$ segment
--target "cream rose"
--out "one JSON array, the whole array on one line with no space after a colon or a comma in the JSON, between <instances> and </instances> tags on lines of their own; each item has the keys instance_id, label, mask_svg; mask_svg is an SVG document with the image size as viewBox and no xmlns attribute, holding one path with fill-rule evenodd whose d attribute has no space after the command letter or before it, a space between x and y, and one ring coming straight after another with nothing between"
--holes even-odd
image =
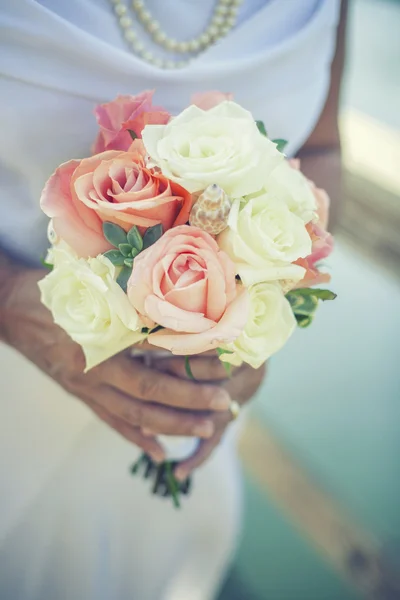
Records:
<instances>
[{"instance_id":1,"label":"cream rose","mask_svg":"<svg viewBox=\"0 0 400 600\"><path fill-rule=\"evenodd\" d=\"M143 131L142 138L146 149L153 163L159 167L164 175L192 193L199 192L211 184L217 184L234 198L255 192L262 188L269 174L285 157L276 149L276 145L260 133L251 114L236 103L225 101L208 110L203 110L193 104L165 125L147 125Z\"/></svg>"},{"instance_id":2,"label":"cream rose","mask_svg":"<svg viewBox=\"0 0 400 600\"><path fill-rule=\"evenodd\" d=\"M224 347L233 353L222 354L220 358L224 361L239 366L243 361L249 364L254 368L258 368L271 356L282 348L296 327L296 321L291 307L284 295L280 286L276 284L266 283L259 283L249 288L250 302L250 314L244 330L234 343Z\"/></svg>"},{"instance_id":3,"label":"cream rose","mask_svg":"<svg viewBox=\"0 0 400 600\"><path fill-rule=\"evenodd\" d=\"M300 170L292 167L287 161L283 161L273 171L264 187L266 192L280 200L285 202L292 213L301 218L304 223L308 223L316 217L317 204L316 199L311 187L310 183Z\"/></svg>"},{"instance_id":4,"label":"cream rose","mask_svg":"<svg viewBox=\"0 0 400 600\"><path fill-rule=\"evenodd\" d=\"M303 267L293 264L297 259L308 256L311 252L311 240L306 228L302 219L291 212L286 203L279 201L273 196L265 192L261 192L244 200L235 200L230 213L227 228L219 235L217 240L220 247L235 262L237 271L246 287L260 282L273 281L289 279L295 281L300 280L306 271Z\"/></svg>"},{"instance_id":5,"label":"cream rose","mask_svg":"<svg viewBox=\"0 0 400 600\"><path fill-rule=\"evenodd\" d=\"M115 268L108 259L101 255L87 260L77 257L63 248L54 248L52 252L55 265L51 273L39 282L42 303L52 312L55 323L64 329L74 341L81 345L86 359L86 371L144 338L141 332L141 322L137 313L130 303L126 295L115 280Z\"/></svg>"}]
</instances>

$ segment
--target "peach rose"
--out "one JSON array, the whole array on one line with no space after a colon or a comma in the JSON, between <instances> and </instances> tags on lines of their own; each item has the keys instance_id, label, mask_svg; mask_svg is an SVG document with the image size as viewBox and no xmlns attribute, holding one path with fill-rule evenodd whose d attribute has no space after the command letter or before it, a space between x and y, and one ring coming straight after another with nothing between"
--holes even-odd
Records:
<instances>
[{"instance_id":1,"label":"peach rose","mask_svg":"<svg viewBox=\"0 0 400 600\"><path fill-rule=\"evenodd\" d=\"M149 335L148 341L152 344L170 350L173 354L185 355L201 353L233 341L240 335L247 321L249 309L249 299L247 291L236 283L234 265L209 234L197 228L184 225L168 231L153 245L139 255L135 260L132 274L128 283L128 297L135 308L147 321L150 327L156 324L166 328Z\"/></svg>"},{"instance_id":2,"label":"peach rose","mask_svg":"<svg viewBox=\"0 0 400 600\"><path fill-rule=\"evenodd\" d=\"M146 124L166 124L170 118L170 114L161 107L156 106L152 106L153 91L146 91L136 96L126 95L120 95L114 100L108 103L97 105L94 111L100 130L92 148L93 154L97 154L106 150L128 150L131 144L132 140L131 136L128 130L133 130L138 138L141 138L141 133Z\"/></svg>"},{"instance_id":3,"label":"peach rose","mask_svg":"<svg viewBox=\"0 0 400 600\"><path fill-rule=\"evenodd\" d=\"M172 227L187 222L192 204L191 195L178 184L171 182L160 173L155 173L145 167L144 160L144 150L141 141L137 140L132 144L130 152L108 151L80 161L71 161L60 166L49 179L42 193L41 202L42 211L53 219L53 227L58 236L70 245L82 257L95 256L111 248L102 231L102 222L109 221L117 224L127 231L135 224L142 231L161 222L165 231Z\"/></svg>"},{"instance_id":4,"label":"peach rose","mask_svg":"<svg viewBox=\"0 0 400 600\"><path fill-rule=\"evenodd\" d=\"M309 287L329 282L331 278L330 274L322 272L318 269L317 263L330 255L333 250L333 237L322 225L320 219L316 222L310 222L305 226L310 236L312 243L312 251L310 255L304 259L297 260L295 264L305 268L306 272L302 280L296 286L296 288ZM324 208L329 205L329 198L325 191L317 189L321 194L321 198L328 204L320 205L317 209L317 214L322 216L322 223L327 223L327 210Z\"/></svg>"},{"instance_id":5,"label":"peach rose","mask_svg":"<svg viewBox=\"0 0 400 600\"><path fill-rule=\"evenodd\" d=\"M233 101L233 93L225 93L217 91L209 91L207 92L199 92L194 94L191 99L191 104L193 104L204 110L208 110L225 101Z\"/></svg>"}]
</instances>

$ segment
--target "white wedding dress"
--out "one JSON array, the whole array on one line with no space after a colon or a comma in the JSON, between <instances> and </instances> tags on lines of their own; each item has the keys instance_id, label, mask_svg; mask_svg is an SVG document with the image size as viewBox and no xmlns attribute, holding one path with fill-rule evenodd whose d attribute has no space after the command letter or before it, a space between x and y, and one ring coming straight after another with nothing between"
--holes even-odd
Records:
<instances>
[{"instance_id":1,"label":"white wedding dress","mask_svg":"<svg viewBox=\"0 0 400 600\"><path fill-rule=\"evenodd\" d=\"M151 496L146 485L130 476L127 470L139 451L96 418L81 402L71 397L10 348L0 344L0 600L209 600L214 597L231 557L240 524L240 484L232 434L226 438L211 460L196 473L195 489L181 512L174 511L169 502ZM184 70L162 71L144 63L126 50L108 0L0 0L0 247L26 262L37 263L46 248L46 220L40 213L38 199L45 180L59 163L87 155L97 130L92 108L96 103L108 101L120 93L136 93L145 89L156 89L156 101L173 113L185 108L193 92L212 89L233 92L237 101L253 112L255 118L264 120L270 136L289 139L291 154L302 145L316 123L326 96L340 0L245 0L236 29L216 47L211 48ZM206 25L214 0L147 0L147 5L169 33L180 39L191 38Z\"/></svg>"}]
</instances>

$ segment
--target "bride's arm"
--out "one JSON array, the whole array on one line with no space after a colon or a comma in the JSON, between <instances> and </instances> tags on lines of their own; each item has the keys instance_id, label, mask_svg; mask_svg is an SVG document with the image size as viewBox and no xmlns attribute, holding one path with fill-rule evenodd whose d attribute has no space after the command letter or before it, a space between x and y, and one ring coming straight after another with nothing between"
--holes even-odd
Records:
<instances>
[{"instance_id":1,"label":"bride's arm","mask_svg":"<svg viewBox=\"0 0 400 600\"><path fill-rule=\"evenodd\" d=\"M345 55L346 28L348 7L348 0L342 0L340 18L337 34L336 48L331 70L331 81L327 99L319 120L316 126L305 144L299 151L298 156L301 160L301 169L318 186L326 189L331 199L330 230L334 229L337 223L340 209L340 203L342 196L342 175L341 152L338 118L341 86Z\"/></svg>"}]
</instances>

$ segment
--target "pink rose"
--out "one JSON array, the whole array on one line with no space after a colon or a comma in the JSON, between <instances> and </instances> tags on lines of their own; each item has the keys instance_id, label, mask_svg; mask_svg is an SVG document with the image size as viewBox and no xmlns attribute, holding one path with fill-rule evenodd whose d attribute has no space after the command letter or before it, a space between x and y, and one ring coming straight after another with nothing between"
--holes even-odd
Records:
<instances>
[{"instance_id":1,"label":"pink rose","mask_svg":"<svg viewBox=\"0 0 400 600\"><path fill-rule=\"evenodd\" d=\"M300 259L295 263L307 269L304 278L295 286L298 288L305 287L309 287L323 283L329 283L331 276L318 270L318 263L329 256L333 250L333 236L321 226L320 219L316 222L311 222L305 225L312 241L312 250L311 255L304 259ZM317 214L322 216L323 222L327 222L327 211L324 207L329 206L329 198L324 190L318 190L321 194L322 203L317 209Z\"/></svg>"},{"instance_id":2,"label":"pink rose","mask_svg":"<svg viewBox=\"0 0 400 600\"><path fill-rule=\"evenodd\" d=\"M92 149L94 155L105 150L128 150L132 142L131 136L128 130L133 130L138 138L141 138L142 131L147 124L166 124L170 118L170 114L161 107L152 106L153 91L146 91L136 96L119 96L114 100L108 103L97 105L94 111L100 130Z\"/></svg>"},{"instance_id":3,"label":"pink rose","mask_svg":"<svg viewBox=\"0 0 400 600\"><path fill-rule=\"evenodd\" d=\"M80 161L71 161L60 166L49 179L42 193L41 202L42 211L53 219L54 231L82 257L94 256L107 250L111 247L103 235L102 228L103 221L109 221L117 224L127 231L136 224L142 232L149 227L162 223L164 231L187 222L192 204L191 195L178 184L171 182L160 173L155 173L145 167L142 141L137 140L132 144L130 152L108 151Z\"/></svg>"},{"instance_id":4,"label":"pink rose","mask_svg":"<svg viewBox=\"0 0 400 600\"><path fill-rule=\"evenodd\" d=\"M128 296L132 304L147 321L150 327L156 324L167 328L150 335L148 340L151 344L170 350L173 354L185 355L201 353L217 347L223 343L234 341L241 333L247 321L249 306L248 292L236 283L234 265L226 254L220 250L216 242L209 234L198 228L184 225L170 230L166 233L153 245L139 255L135 260L132 274L128 283Z\"/></svg>"},{"instance_id":5,"label":"pink rose","mask_svg":"<svg viewBox=\"0 0 400 600\"><path fill-rule=\"evenodd\" d=\"M199 92L194 94L191 99L191 104L193 104L204 110L209 110L222 102L227 101L233 101L233 93L225 93L217 91L209 91L207 92Z\"/></svg>"},{"instance_id":6,"label":"pink rose","mask_svg":"<svg viewBox=\"0 0 400 600\"><path fill-rule=\"evenodd\" d=\"M317 188L313 182L309 181L311 187L317 204L317 210L318 224L321 228L325 230L327 229L329 216L330 199L326 191L321 188Z\"/></svg>"}]
</instances>

